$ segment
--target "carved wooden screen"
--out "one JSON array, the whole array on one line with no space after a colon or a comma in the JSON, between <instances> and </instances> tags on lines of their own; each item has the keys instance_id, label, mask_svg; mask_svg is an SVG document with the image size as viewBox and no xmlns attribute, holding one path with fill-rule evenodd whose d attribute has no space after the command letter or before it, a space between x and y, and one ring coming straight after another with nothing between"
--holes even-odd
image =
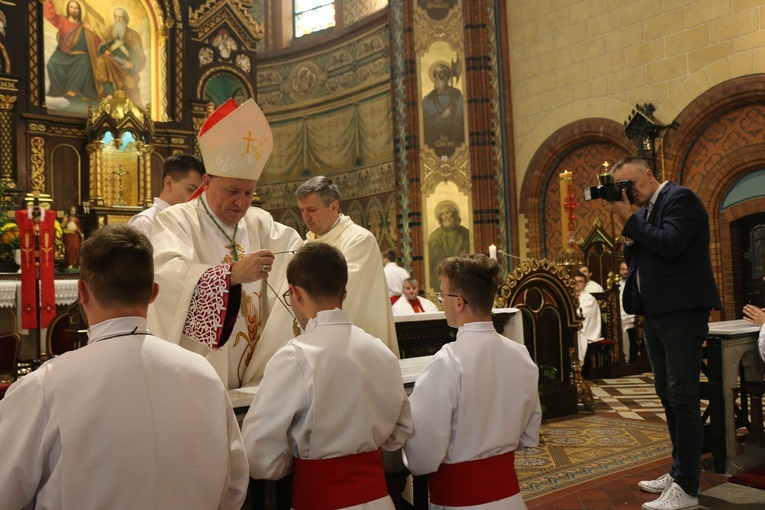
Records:
<instances>
[{"instance_id":1,"label":"carved wooden screen","mask_svg":"<svg viewBox=\"0 0 765 510\"><path fill-rule=\"evenodd\" d=\"M592 279L599 283L605 290L607 287L607 281L610 274L618 274L618 263L623 259L623 255L617 251L622 239L618 236L614 237L603 229L600 220L596 218L593 222L593 227L585 239L579 241L578 244L583 253L583 262L589 267L592 274Z\"/></svg>"},{"instance_id":2,"label":"carved wooden screen","mask_svg":"<svg viewBox=\"0 0 765 510\"><path fill-rule=\"evenodd\" d=\"M498 293L494 306L518 308L523 317L524 341L533 359L541 367L541 375L551 377L545 368L550 367L555 369L555 379L565 382L569 382L571 371L571 360L569 348L575 347L575 337L581 321L577 316L574 297L572 292L573 284L564 267L546 259L533 259L524 262L517 268L507 275Z\"/></svg>"}]
</instances>

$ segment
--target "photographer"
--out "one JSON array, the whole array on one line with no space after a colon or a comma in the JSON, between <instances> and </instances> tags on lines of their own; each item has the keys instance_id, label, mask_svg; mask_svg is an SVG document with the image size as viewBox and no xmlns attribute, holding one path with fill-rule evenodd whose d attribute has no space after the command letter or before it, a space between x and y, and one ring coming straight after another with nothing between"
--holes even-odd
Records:
<instances>
[{"instance_id":1,"label":"photographer","mask_svg":"<svg viewBox=\"0 0 765 510\"><path fill-rule=\"evenodd\" d=\"M621 200L610 202L611 210L625 222L622 233L625 238L625 257L629 267L623 297L625 312L645 314L644 339L654 374L656 392L663 405L673 449L673 462L670 472L656 480L642 481L638 484L643 491L662 494L657 500L645 503L642 508L649 510L697 508L703 432L699 403L699 383L702 354L701 349L708 332L709 311L721 305L711 266L709 247L710 236L708 215L699 197L692 190L668 181L660 184L645 161L638 158L627 158L618 162L613 169L614 181L631 181L633 204L642 208L634 213L626 189L622 189Z\"/></svg>"}]
</instances>

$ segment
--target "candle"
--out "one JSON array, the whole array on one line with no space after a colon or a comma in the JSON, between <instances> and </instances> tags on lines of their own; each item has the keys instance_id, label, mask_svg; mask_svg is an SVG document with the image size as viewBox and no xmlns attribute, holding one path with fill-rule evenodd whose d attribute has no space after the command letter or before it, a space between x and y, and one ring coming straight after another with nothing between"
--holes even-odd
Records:
<instances>
[{"instance_id":1,"label":"candle","mask_svg":"<svg viewBox=\"0 0 765 510\"><path fill-rule=\"evenodd\" d=\"M572 221L573 201L571 198L573 187L573 172L566 170L559 174L560 182L561 225L561 234L562 246L564 249L573 247L573 244L569 242L573 234L571 226L575 226Z\"/></svg>"},{"instance_id":2,"label":"candle","mask_svg":"<svg viewBox=\"0 0 765 510\"><path fill-rule=\"evenodd\" d=\"M489 255L491 259L496 260L497 260L497 250L496 246L492 244L489 248Z\"/></svg>"}]
</instances>

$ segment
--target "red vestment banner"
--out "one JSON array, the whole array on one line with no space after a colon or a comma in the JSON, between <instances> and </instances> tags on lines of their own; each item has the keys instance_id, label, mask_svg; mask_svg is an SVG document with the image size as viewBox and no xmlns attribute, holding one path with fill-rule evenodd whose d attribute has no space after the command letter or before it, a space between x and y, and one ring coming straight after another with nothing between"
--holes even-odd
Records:
<instances>
[{"instance_id":1,"label":"red vestment banner","mask_svg":"<svg viewBox=\"0 0 765 510\"><path fill-rule=\"evenodd\" d=\"M35 238L34 221L28 209L16 211L16 221L19 227L21 258L21 308L18 312L21 316L21 326L25 329L33 329L38 327L36 291L37 279L35 267ZM54 277L55 267L55 250L54 246L55 232L55 214L51 212L43 212L39 222L39 278L41 315L41 328L47 328L51 321L56 315Z\"/></svg>"}]
</instances>

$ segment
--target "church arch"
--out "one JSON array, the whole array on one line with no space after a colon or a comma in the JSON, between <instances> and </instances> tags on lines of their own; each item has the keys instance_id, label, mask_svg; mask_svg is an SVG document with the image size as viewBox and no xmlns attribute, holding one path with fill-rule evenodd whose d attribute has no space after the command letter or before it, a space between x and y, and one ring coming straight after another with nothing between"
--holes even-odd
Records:
<instances>
[{"instance_id":1,"label":"church arch","mask_svg":"<svg viewBox=\"0 0 765 510\"><path fill-rule=\"evenodd\" d=\"M546 199L550 185L556 175L566 169L560 166L566 156L579 149L596 143L604 147L602 151L612 165L616 158L632 153L632 149L623 133L622 126L613 121L602 119L587 119L573 122L559 129L544 141L531 159L522 184L519 200L519 213L527 218L527 257L549 257L550 253L545 238L545 220L548 215L557 215L560 219L560 207L556 210L547 210ZM580 159L590 160L587 165L597 165L591 169L592 185L603 161L594 161L591 155L584 154L591 151L584 150Z\"/></svg>"}]
</instances>

